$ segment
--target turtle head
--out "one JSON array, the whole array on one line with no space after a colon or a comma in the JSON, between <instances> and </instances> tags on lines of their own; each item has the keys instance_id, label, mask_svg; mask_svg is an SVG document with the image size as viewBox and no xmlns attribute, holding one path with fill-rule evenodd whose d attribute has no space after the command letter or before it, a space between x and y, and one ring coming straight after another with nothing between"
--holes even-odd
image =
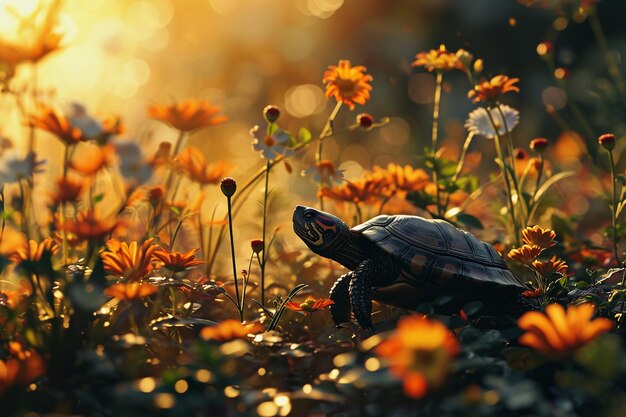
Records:
<instances>
[{"instance_id":1,"label":"turtle head","mask_svg":"<svg viewBox=\"0 0 626 417\"><path fill-rule=\"evenodd\" d=\"M308 207L298 205L295 209L293 216L293 225L295 233L305 242L310 249L321 256L333 258L332 253L344 242L350 238L350 230L347 224L337 217L331 214Z\"/></svg>"}]
</instances>

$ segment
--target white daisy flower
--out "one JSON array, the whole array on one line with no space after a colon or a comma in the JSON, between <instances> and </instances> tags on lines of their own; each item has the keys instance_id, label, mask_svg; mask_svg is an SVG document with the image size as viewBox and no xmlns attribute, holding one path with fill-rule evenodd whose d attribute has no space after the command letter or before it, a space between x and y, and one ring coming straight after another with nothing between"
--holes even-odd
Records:
<instances>
[{"instance_id":1,"label":"white daisy flower","mask_svg":"<svg viewBox=\"0 0 626 417\"><path fill-rule=\"evenodd\" d=\"M36 156L34 152L30 152L25 156L22 157L17 150L10 150L3 154L0 160L0 183L3 185L7 183L12 183L17 182L23 179L28 178L37 173L43 172L42 165L47 162L44 160L37 160Z\"/></svg>"},{"instance_id":2,"label":"white daisy flower","mask_svg":"<svg viewBox=\"0 0 626 417\"><path fill-rule=\"evenodd\" d=\"M481 107L476 109L469 113L469 116L465 123L465 127L471 132L482 135L492 140L496 135L496 130L489 117L487 109ZM513 130L515 126L519 123L519 113L517 110L505 105L500 105L500 109L504 115L504 119L506 122L506 130L505 128L500 111L496 108L491 108L489 111L499 134L502 135Z\"/></svg>"},{"instance_id":3,"label":"white daisy flower","mask_svg":"<svg viewBox=\"0 0 626 417\"><path fill-rule=\"evenodd\" d=\"M261 139L257 138L257 133L260 127L256 126L249 130L254 142L252 142L254 150L261 152L262 156L267 160L273 161L280 155L291 155L295 152L288 147L291 137L287 132L279 128L271 135Z\"/></svg>"}]
</instances>

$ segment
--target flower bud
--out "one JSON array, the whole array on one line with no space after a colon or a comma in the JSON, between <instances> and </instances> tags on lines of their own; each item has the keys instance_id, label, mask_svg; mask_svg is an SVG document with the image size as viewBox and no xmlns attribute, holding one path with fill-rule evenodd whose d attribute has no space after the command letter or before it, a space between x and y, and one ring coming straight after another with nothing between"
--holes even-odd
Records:
<instances>
[{"instance_id":1,"label":"flower bud","mask_svg":"<svg viewBox=\"0 0 626 417\"><path fill-rule=\"evenodd\" d=\"M463 49L459 49L456 53L456 56L458 60L465 69L469 69L473 59L473 55L467 51Z\"/></svg>"},{"instance_id":2,"label":"flower bud","mask_svg":"<svg viewBox=\"0 0 626 417\"><path fill-rule=\"evenodd\" d=\"M264 244L263 240L259 239L255 239L251 241L251 247L254 253L258 254L258 253L262 252L264 248L263 249Z\"/></svg>"},{"instance_id":3,"label":"flower bud","mask_svg":"<svg viewBox=\"0 0 626 417\"><path fill-rule=\"evenodd\" d=\"M372 116L370 114L364 113L360 113L362 114L357 115L356 120L358 125L363 128L366 129L370 128L373 124L374 120Z\"/></svg>"},{"instance_id":4,"label":"flower bud","mask_svg":"<svg viewBox=\"0 0 626 417\"><path fill-rule=\"evenodd\" d=\"M598 143L603 146L606 150L610 151L614 149L615 145L615 138L613 133L605 133L598 138Z\"/></svg>"},{"instance_id":5,"label":"flower bud","mask_svg":"<svg viewBox=\"0 0 626 417\"><path fill-rule=\"evenodd\" d=\"M263 111L263 115L267 122L271 123L275 123L279 118L280 116L280 112L279 108L273 105L269 105L265 107Z\"/></svg>"},{"instance_id":6,"label":"flower bud","mask_svg":"<svg viewBox=\"0 0 626 417\"><path fill-rule=\"evenodd\" d=\"M535 138L530 141L530 149L540 154L544 152L548 145L548 140L544 138Z\"/></svg>"},{"instance_id":7,"label":"flower bud","mask_svg":"<svg viewBox=\"0 0 626 417\"><path fill-rule=\"evenodd\" d=\"M474 63L473 68L475 73L479 74L480 72L481 74L484 68L484 61L481 59L477 59Z\"/></svg>"},{"instance_id":8,"label":"flower bud","mask_svg":"<svg viewBox=\"0 0 626 417\"><path fill-rule=\"evenodd\" d=\"M525 151L524 150L520 148L516 148L515 150L514 148L514 158L518 160L522 160L526 159L527 155Z\"/></svg>"},{"instance_id":9,"label":"flower bud","mask_svg":"<svg viewBox=\"0 0 626 417\"><path fill-rule=\"evenodd\" d=\"M231 197L235 194L237 187L236 181L232 178L231 177L227 177L223 179L222 178L220 185L221 190L225 196L230 197Z\"/></svg>"}]
</instances>

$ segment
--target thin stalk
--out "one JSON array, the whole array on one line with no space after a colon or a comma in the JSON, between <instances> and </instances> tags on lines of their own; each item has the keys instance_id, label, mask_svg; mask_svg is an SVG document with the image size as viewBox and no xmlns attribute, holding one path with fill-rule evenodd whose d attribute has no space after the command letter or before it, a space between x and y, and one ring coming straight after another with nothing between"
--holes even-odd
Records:
<instances>
[{"instance_id":1,"label":"thin stalk","mask_svg":"<svg viewBox=\"0 0 626 417\"><path fill-rule=\"evenodd\" d=\"M543 154L540 154L540 163L536 182L535 187L531 201L534 201L535 197L540 186L541 181L544 168L544 163L545 163Z\"/></svg>"},{"instance_id":2,"label":"thin stalk","mask_svg":"<svg viewBox=\"0 0 626 417\"><path fill-rule=\"evenodd\" d=\"M611 189L612 199L612 206L611 210L612 218L612 233L613 249L615 258L618 265L621 265L621 262L619 254L618 247L617 224L617 197L616 176L616 172L613 154L613 150L609 150L609 154L611 173L611 181L612 185Z\"/></svg>"},{"instance_id":3,"label":"thin stalk","mask_svg":"<svg viewBox=\"0 0 626 417\"><path fill-rule=\"evenodd\" d=\"M266 237L267 215L267 210L269 191L269 178L270 172L272 165L271 161L267 161L265 175L265 181L264 198L263 207L262 230L262 236L263 246L262 257L262 261L260 265L261 273L261 301L263 306L265 306L265 269L267 256Z\"/></svg>"},{"instance_id":4,"label":"thin stalk","mask_svg":"<svg viewBox=\"0 0 626 417\"><path fill-rule=\"evenodd\" d=\"M320 164L323 158L323 145L324 139L332 134L333 130L333 123L343 103L340 101L338 101L326 122L326 123L319 137L318 147L316 154L316 163L319 169ZM319 198L320 208L323 212L324 208L324 200L323 196L320 192ZM318 188L321 189L323 185L320 181Z\"/></svg>"},{"instance_id":5,"label":"thin stalk","mask_svg":"<svg viewBox=\"0 0 626 417\"><path fill-rule=\"evenodd\" d=\"M431 140L432 138L432 147L431 151L435 156L438 142L438 124L440 109L441 94L443 77L443 73L438 70L436 80L436 87L434 97L433 120ZM440 217L442 209L440 199L440 193L438 181L438 168L436 165L432 174L434 183L436 187L436 197L437 213Z\"/></svg>"},{"instance_id":6,"label":"thin stalk","mask_svg":"<svg viewBox=\"0 0 626 417\"><path fill-rule=\"evenodd\" d=\"M62 248L63 264L67 266L68 258L68 245L67 234L64 226L62 236ZM64 181L67 177L68 167L68 163L70 150L70 146L67 144L65 144L64 152L63 167L63 175ZM61 224L65 224L65 204L61 202Z\"/></svg>"},{"instance_id":7,"label":"thin stalk","mask_svg":"<svg viewBox=\"0 0 626 417\"><path fill-rule=\"evenodd\" d=\"M238 282L237 273L235 253L234 244L233 231L232 214L232 210L231 197L227 196L228 213L230 242L231 250L234 282L239 313L240 317L240 321L243 322L243 310L241 305L239 301L240 299Z\"/></svg>"},{"instance_id":8,"label":"thin stalk","mask_svg":"<svg viewBox=\"0 0 626 417\"><path fill-rule=\"evenodd\" d=\"M474 136L474 132L470 132L467 136L464 143L455 172L450 180L453 185L458 179L463 169L467 153L470 145ZM443 210L444 216L447 209L451 195L451 193L447 193L444 201Z\"/></svg>"}]
</instances>

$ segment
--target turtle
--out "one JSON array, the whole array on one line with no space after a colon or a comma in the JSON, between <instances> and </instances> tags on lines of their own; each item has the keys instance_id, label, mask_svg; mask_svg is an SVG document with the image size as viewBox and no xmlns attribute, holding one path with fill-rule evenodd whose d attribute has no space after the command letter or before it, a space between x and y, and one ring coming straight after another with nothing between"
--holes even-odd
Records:
<instances>
[{"instance_id":1,"label":"turtle","mask_svg":"<svg viewBox=\"0 0 626 417\"><path fill-rule=\"evenodd\" d=\"M372 300L409 309L415 309L422 303L440 296L451 295L466 301L488 299L492 305L497 304L501 310L520 310L518 314L529 309L524 303L520 293L528 289L509 269L501 256L492 245L481 241L470 233L459 229L447 221L439 219L428 219L411 215L379 215L350 229L348 225L335 215L299 205L294 209L293 220L294 231L312 251L321 256L332 259L350 270L335 282L330 292L332 318L337 326L350 321L352 311L359 325L366 330L374 329L371 318Z\"/></svg>"}]
</instances>

